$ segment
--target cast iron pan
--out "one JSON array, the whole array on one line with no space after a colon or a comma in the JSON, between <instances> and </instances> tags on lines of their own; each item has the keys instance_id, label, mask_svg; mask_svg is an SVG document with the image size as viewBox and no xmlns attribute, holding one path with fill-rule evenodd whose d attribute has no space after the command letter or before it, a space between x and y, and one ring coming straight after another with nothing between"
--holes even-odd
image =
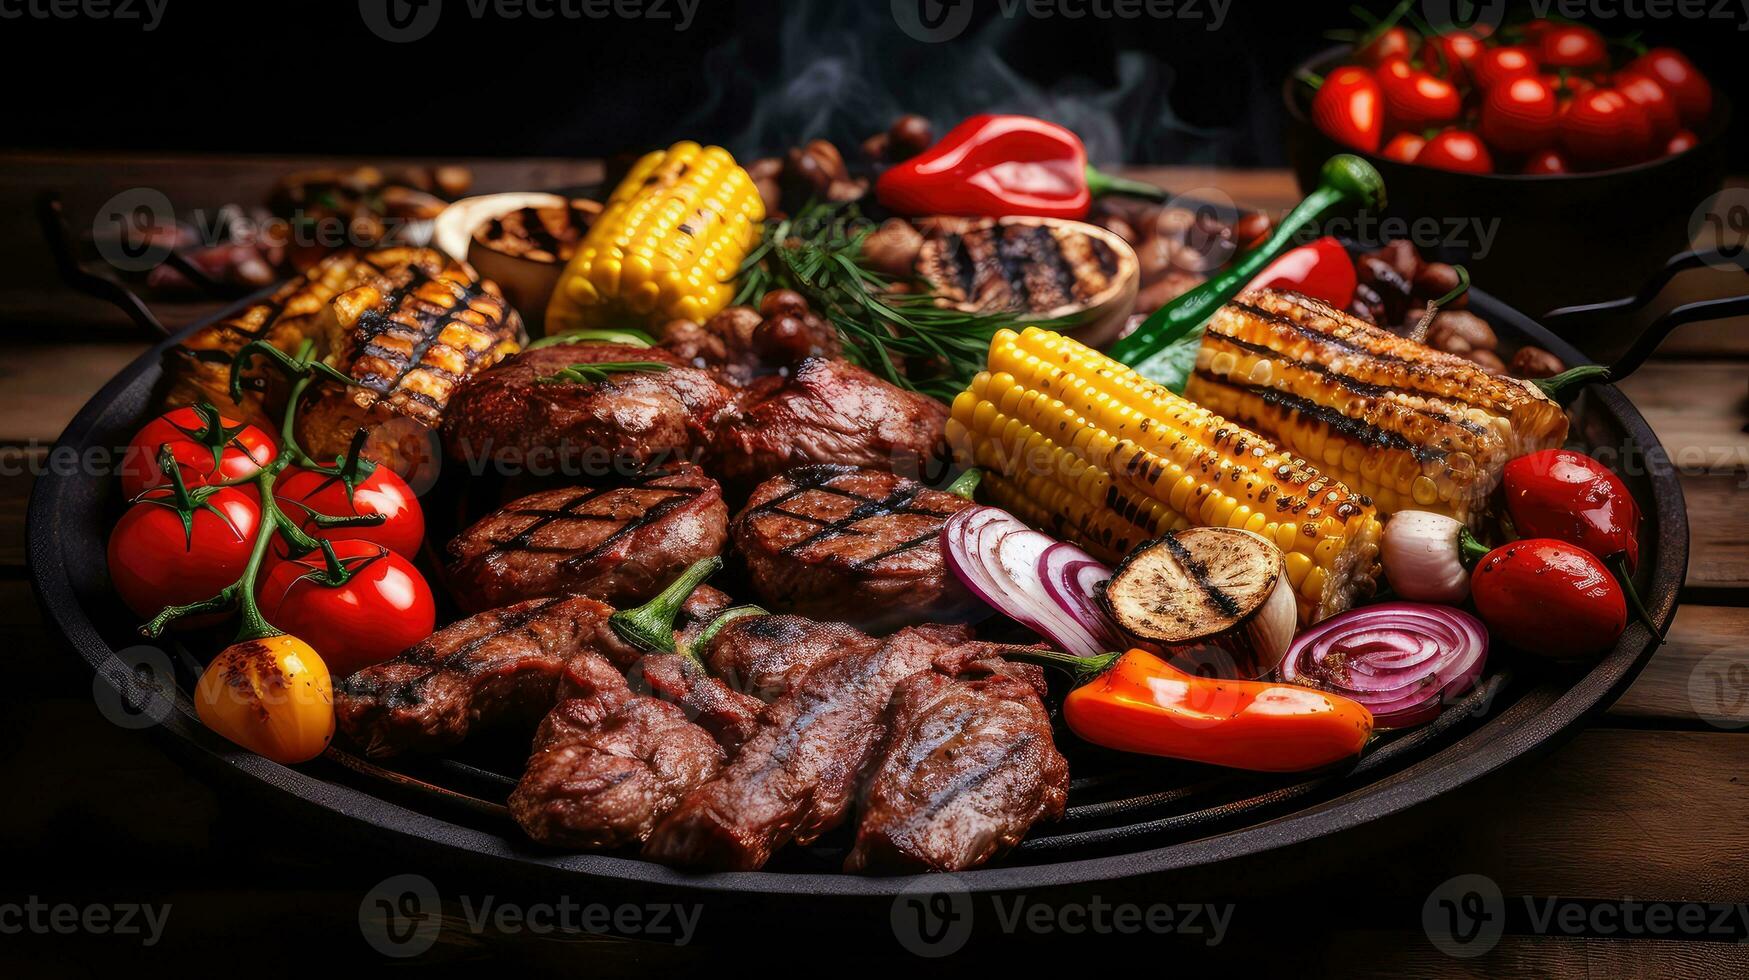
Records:
<instances>
[{"instance_id":1,"label":"cast iron pan","mask_svg":"<svg viewBox=\"0 0 1749 980\"><path fill-rule=\"evenodd\" d=\"M528 742L467 746L453 758L399 762L397 772L379 768L338 744L323 758L299 767L284 767L237 748L200 725L187 694L202 660L223 645L223 637L164 643L175 674L174 685L160 684L116 654L143 643L106 580L105 538L121 506L116 480L51 466L30 499L27 534L31 570L47 619L131 708L167 702L169 716L152 730L199 768L264 789L285 807L287 821L323 822L337 832L368 836L384 848L418 853L527 885L571 887L586 883L593 895L630 895L651 890L757 894L769 903L823 896L890 897L918 883L910 878L859 877L836 871L848 841L843 830L809 848L788 848L763 872L690 875L623 854L565 854L526 842L502 809ZM1038 827L1016 851L989 867L956 875L959 887L982 892L1082 885L1200 866L1353 828L1462 786L1515 760L1546 750L1625 689L1656 647L1646 627L1632 623L1616 645L1590 667L1555 668L1497 649L1483 687L1428 726L1386 739L1342 771L1285 777L1262 777L1093 750L1065 734L1059 738L1074 777L1066 820ZM1649 426L1614 387L1593 387L1573 406L1575 443L1622 454L1610 460L1646 509L1638 587L1661 626L1672 618L1688 560L1688 527L1682 491ZM84 459L93 451L124 445L150 411L164 353L168 339L121 371L78 413L55 447L56 459ZM1516 311L1477 290L1470 301L1509 345L1534 342L1571 363L1584 363L1577 351Z\"/></svg>"}]
</instances>

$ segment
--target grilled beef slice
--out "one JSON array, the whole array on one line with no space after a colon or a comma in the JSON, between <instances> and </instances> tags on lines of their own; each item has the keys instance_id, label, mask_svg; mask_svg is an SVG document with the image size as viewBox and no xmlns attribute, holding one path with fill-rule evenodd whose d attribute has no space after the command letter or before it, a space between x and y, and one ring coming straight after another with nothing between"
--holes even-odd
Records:
<instances>
[{"instance_id":1,"label":"grilled beef slice","mask_svg":"<svg viewBox=\"0 0 1749 980\"><path fill-rule=\"evenodd\" d=\"M843 623L821 623L800 616L776 614L735 619L721 628L702 655L711 672L734 689L766 702L776 699L811 666L828 657L871 650L880 642Z\"/></svg>"},{"instance_id":2,"label":"grilled beef slice","mask_svg":"<svg viewBox=\"0 0 1749 980\"><path fill-rule=\"evenodd\" d=\"M844 866L847 872L900 873L966 870L980 865L1018 843L1035 821L1062 816L1068 787L1068 765L1054 746L1048 715L1041 699L1045 683L1040 669L994 659L984 644L970 644L941 655L933 669L907 677L894 692L887 743L865 791L856 843Z\"/></svg>"},{"instance_id":3,"label":"grilled beef slice","mask_svg":"<svg viewBox=\"0 0 1749 980\"><path fill-rule=\"evenodd\" d=\"M795 468L758 486L731 528L737 548L745 558L752 584L761 598L773 608L823 619L840 620L869 630L953 615L972 602L972 597L946 567L939 541L942 527L951 516L973 504L963 497L929 488L896 474L838 466L817 465Z\"/></svg>"},{"instance_id":4,"label":"grilled beef slice","mask_svg":"<svg viewBox=\"0 0 1749 980\"><path fill-rule=\"evenodd\" d=\"M945 443L946 407L930 398L898 388L859 367L838 359L806 358L788 379L768 378L748 389L716 438L712 471L725 485L745 488L800 464L829 463L916 474L927 473L948 457Z\"/></svg>"},{"instance_id":5,"label":"grilled beef slice","mask_svg":"<svg viewBox=\"0 0 1749 980\"><path fill-rule=\"evenodd\" d=\"M569 593L585 595L625 607L653 597L692 563L720 552L726 538L727 511L717 484L694 465L683 464L670 471L614 488L572 488L544 491L514 501L477 522L449 543L449 586L459 605L470 612L531 598Z\"/></svg>"},{"instance_id":6,"label":"grilled beef slice","mask_svg":"<svg viewBox=\"0 0 1749 980\"><path fill-rule=\"evenodd\" d=\"M559 847L605 849L645 840L654 824L689 791L719 773L725 757L724 750L677 705L634 693L614 666L596 657L578 657L565 668L558 703L540 725L525 772L508 800L509 809L520 826L536 841Z\"/></svg>"},{"instance_id":7,"label":"grilled beef slice","mask_svg":"<svg viewBox=\"0 0 1749 980\"><path fill-rule=\"evenodd\" d=\"M806 845L843 821L861 778L886 735L886 707L898 682L911 674L929 667L936 655L967 640L965 627L921 626L902 630L871 651L850 651L817 663L761 715L759 731L742 748L737 758L716 778L693 790L656 828L644 848L645 857L678 867L712 870L755 870L763 866L777 848L791 841Z\"/></svg>"}]
</instances>

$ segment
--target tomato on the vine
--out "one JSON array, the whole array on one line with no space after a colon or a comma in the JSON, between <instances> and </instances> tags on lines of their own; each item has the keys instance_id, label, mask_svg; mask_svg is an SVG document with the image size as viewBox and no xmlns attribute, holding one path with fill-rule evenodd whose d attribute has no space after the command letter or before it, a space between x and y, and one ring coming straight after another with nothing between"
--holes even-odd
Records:
<instances>
[{"instance_id":1,"label":"tomato on the vine","mask_svg":"<svg viewBox=\"0 0 1749 980\"><path fill-rule=\"evenodd\" d=\"M1559 142L1572 161L1590 169L1605 169L1626 165L1648 159L1654 151L1651 125L1643 111L1620 92L1612 88L1598 88L1576 96L1559 119Z\"/></svg>"},{"instance_id":2,"label":"tomato on the vine","mask_svg":"<svg viewBox=\"0 0 1749 980\"><path fill-rule=\"evenodd\" d=\"M1485 91L1497 84L1508 79L1538 74L1540 68L1529 49L1517 46L1503 46L1485 49L1471 63L1469 69L1470 77L1478 89Z\"/></svg>"},{"instance_id":3,"label":"tomato on the vine","mask_svg":"<svg viewBox=\"0 0 1749 980\"><path fill-rule=\"evenodd\" d=\"M1664 149L1665 155L1672 155L1684 152L1698 144L1698 137L1691 130L1683 129L1671 137Z\"/></svg>"},{"instance_id":4,"label":"tomato on the vine","mask_svg":"<svg viewBox=\"0 0 1749 980\"><path fill-rule=\"evenodd\" d=\"M1479 133L1491 148L1509 153L1526 153L1547 145L1551 141L1559 113L1555 92L1541 79L1534 76L1526 76L1505 81L1489 90L1484 101L1479 122Z\"/></svg>"},{"instance_id":5,"label":"tomato on the vine","mask_svg":"<svg viewBox=\"0 0 1749 980\"><path fill-rule=\"evenodd\" d=\"M1713 99L1712 87L1703 74L1681 52L1671 48L1653 48L1626 65L1625 72L1649 75L1663 86L1675 102L1683 125L1691 129L1700 127L1711 114Z\"/></svg>"},{"instance_id":6,"label":"tomato on the vine","mask_svg":"<svg viewBox=\"0 0 1749 980\"><path fill-rule=\"evenodd\" d=\"M1377 67L1389 59L1398 57L1408 58L1415 49L1415 37L1404 27L1393 26L1384 31L1356 52L1355 60L1362 64Z\"/></svg>"},{"instance_id":7,"label":"tomato on the vine","mask_svg":"<svg viewBox=\"0 0 1749 980\"><path fill-rule=\"evenodd\" d=\"M1379 84L1370 70L1357 66L1342 66L1331 71L1315 93L1311 105L1312 117L1319 129L1332 139L1345 146L1371 153L1378 151L1384 126L1384 112Z\"/></svg>"},{"instance_id":8,"label":"tomato on the vine","mask_svg":"<svg viewBox=\"0 0 1749 980\"><path fill-rule=\"evenodd\" d=\"M1447 122L1456 118L1461 110L1462 99L1453 84L1413 65L1405 58L1389 58L1378 68L1377 78L1390 124L1400 129L1415 129Z\"/></svg>"},{"instance_id":9,"label":"tomato on the vine","mask_svg":"<svg viewBox=\"0 0 1749 980\"><path fill-rule=\"evenodd\" d=\"M237 488L212 489L185 512L172 489L152 489L124 512L111 533L107 548L108 571L119 595L133 612L151 618L166 607L194 603L214 596L238 580L249 561L262 513L256 500ZM222 620L222 612L176 619L175 628L198 627Z\"/></svg>"},{"instance_id":10,"label":"tomato on the vine","mask_svg":"<svg viewBox=\"0 0 1749 980\"><path fill-rule=\"evenodd\" d=\"M1570 173L1571 169L1566 160L1559 150L1550 148L1532 154L1526 161L1521 172L1528 175L1562 175Z\"/></svg>"},{"instance_id":11,"label":"tomato on the vine","mask_svg":"<svg viewBox=\"0 0 1749 980\"><path fill-rule=\"evenodd\" d=\"M1615 76L1615 87L1631 102L1640 108L1645 115L1650 126L1654 145L1663 146L1682 128L1680 113L1674 99L1657 79L1644 73L1623 71Z\"/></svg>"},{"instance_id":12,"label":"tomato on the vine","mask_svg":"<svg viewBox=\"0 0 1749 980\"><path fill-rule=\"evenodd\" d=\"M1607 42L1596 30L1579 24L1554 24L1537 38L1539 60L1545 67L1578 70L1588 70L1605 66L1609 60Z\"/></svg>"},{"instance_id":13,"label":"tomato on the vine","mask_svg":"<svg viewBox=\"0 0 1749 980\"><path fill-rule=\"evenodd\" d=\"M274 460L278 450L270 437L258 427L221 416L209 406L176 408L152 420L136 434L125 451L120 473L124 495L131 500L148 489L170 483L158 463L160 447L168 446L186 485L192 487L246 477Z\"/></svg>"},{"instance_id":14,"label":"tomato on the vine","mask_svg":"<svg viewBox=\"0 0 1749 980\"><path fill-rule=\"evenodd\" d=\"M1485 174L1494 172L1494 163L1486 146L1476 134L1461 129L1447 129L1437 134L1428 141L1416 158L1417 164L1434 168L1466 173Z\"/></svg>"},{"instance_id":15,"label":"tomato on the vine","mask_svg":"<svg viewBox=\"0 0 1749 980\"><path fill-rule=\"evenodd\" d=\"M435 601L425 578L405 557L371 541L349 539L332 542L337 559L351 575L343 585L330 587L325 582L327 567L324 554L317 550L299 558L277 561L269 568L259 588L260 609L265 618L277 628L301 637L317 650L333 672L343 677L393 656L428 637L435 626Z\"/></svg>"},{"instance_id":16,"label":"tomato on the vine","mask_svg":"<svg viewBox=\"0 0 1749 980\"><path fill-rule=\"evenodd\" d=\"M284 511L314 537L332 540L355 539L376 542L409 559L417 557L426 531L421 507L411 487L387 465L367 464L369 472L360 478L356 470L349 494L348 482L343 477L291 466L276 480L275 496ZM332 517L383 515L383 523L372 526L347 526L318 529L311 512Z\"/></svg>"},{"instance_id":17,"label":"tomato on the vine","mask_svg":"<svg viewBox=\"0 0 1749 980\"><path fill-rule=\"evenodd\" d=\"M1415 163L1427 140L1418 134L1406 132L1393 137L1382 149L1381 155L1388 159L1404 163Z\"/></svg>"},{"instance_id":18,"label":"tomato on the vine","mask_svg":"<svg viewBox=\"0 0 1749 980\"><path fill-rule=\"evenodd\" d=\"M1428 68L1442 73L1444 77L1456 83L1463 84L1470 76L1470 67L1484 50L1484 45L1478 36L1468 31L1454 30L1428 37L1421 46L1420 57L1422 64Z\"/></svg>"}]
</instances>

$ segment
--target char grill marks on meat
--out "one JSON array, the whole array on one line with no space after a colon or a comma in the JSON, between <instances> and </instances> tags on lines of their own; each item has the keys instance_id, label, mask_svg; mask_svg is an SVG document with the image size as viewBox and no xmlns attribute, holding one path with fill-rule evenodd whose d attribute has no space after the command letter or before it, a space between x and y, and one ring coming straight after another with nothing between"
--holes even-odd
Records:
<instances>
[{"instance_id":1,"label":"char grill marks on meat","mask_svg":"<svg viewBox=\"0 0 1749 980\"><path fill-rule=\"evenodd\" d=\"M729 404L728 392L709 372L689 366L667 350L611 344L574 343L528 350L475 377L456 394L442 428L445 448L449 455L474 470L497 466L516 471L606 476L626 462L639 467L662 467L700 456ZM572 365L627 361L669 364L668 371L617 372L598 382L541 382Z\"/></svg>"},{"instance_id":2,"label":"char grill marks on meat","mask_svg":"<svg viewBox=\"0 0 1749 980\"><path fill-rule=\"evenodd\" d=\"M587 656L573 659L565 669L557 704L540 725L525 772L507 801L514 819L533 839L550 845L577 848L612 848L644 840L658 820L690 790L716 775L724 764L725 751L676 704L635 693L611 663Z\"/></svg>"},{"instance_id":3,"label":"char grill marks on meat","mask_svg":"<svg viewBox=\"0 0 1749 980\"><path fill-rule=\"evenodd\" d=\"M569 593L585 595L622 606L638 603L656 594L692 563L720 552L726 538L727 512L719 486L694 465L682 464L670 471L653 475L624 487L552 489L521 498L486 516L449 543L449 585L459 604L468 611L492 608L528 598Z\"/></svg>"},{"instance_id":4,"label":"char grill marks on meat","mask_svg":"<svg viewBox=\"0 0 1749 980\"><path fill-rule=\"evenodd\" d=\"M720 678L711 676L703 665L686 654L651 654L628 669L626 677L632 689L676 706L691 720L706 731L732 756L757 730L759 716L765 704L759 699L737 690Z\"/></svg>"},{"instance_id":5,"label":"char grill marks on meat","mask_svg":"<svg viewBox=\"0 0 1749 980\"><path fill-rule=\"evenodd\" d=\"M335 690L336 721L340 729L372 756L387 756L410 750L429 751L457 744L476 726L532 725L553 706L558 675L568 661L585 652L622 646L607 624L614 608L591 598L569 597L532 600L476 615L447 627L389 661L363 669L340 683Z\"/></svg>"},{"instance_id":6,"label":"char grill marks on meat","mask_svg":"<svg viewBox=\"0 0 1749 980\"><path fill-rule=\"evenodd\" d=\"M390 660L356 672L335 687L336 722L341 731L375 758L411 751L435 751L460 743L477 727L532 727L555 703L557 679L567 663L579 656L602 657L623 671L644 660L644 652L624 642L607 623L615 608L588 597L567 596L530 600L472 616L444 628ZM725 595L703 586L681 608L686 629L726 605Z\"/></svg>"},{"instance_id":7,"label":"char grill marks on meat","mask_svg":"<svg viewBox=\"0 0 1749 980\"><path fill-rule=\"evenodd\" d=\"M846 361L807 357L787 379L765 378L748 388L716 438L712 473L726 485L745 488L800 464L827 463L910 473L926 473L947 458L944 436L948 410L937 401L897 387Z\"/></svg>"},{"instance_id":8,"label":"char grill marks on meat","mask_svg":"<svg viewBox=\"0 0 1749 980\"><path fill-rule=\"evenodd\" d=\"M775 608L874 629L946 615L966 606L972 598L946 568L938 541L944 523L972 503L959 495L934 490L896 474L838 466L816 465L795 468L758 486L732 527L736 547L745 557L752 583L763 600Z\"/></svg>"},{"instance_id":9,"label":"char grill marks on meat","mask_svg":"<svg viewBox=\"0 0 1749 980\"><path fill-rule=\"evenodd\" d=\"M976 867L1017 844L1036 820L1061 817L1068 789L1068 765L1053 744L1049 718L1041 699L1045 680L1037 667L1005 663L984 644L969 644L943 654L932 669L906 678L894 692L887 744L865 791L856 843L845 864L846 871L864 873L955 871Z\"/></svg>"},{"instance_id":10,"label":"char grill marks on meat","mask_svg":"<svg viewBox=\"0 0 1749 980\"><path fill-rule=\"evenodd\" d=\"M711 672L735 689L767 702L777 699L804 672L826 657L873 650L878 641L843 623L821 623L800 616L775 614L736 619L721 628L702 655Z\"/></svg>"},{"instance_id":11,"label":"char grill marks on meat","mask_svg":"<svg viewBox=\"0 0 1749 980\"><path fill-rule=\"evenodd\" d=\"M647 858L680 867L717 870L754 870L763 866L777 848L791 841L806 844L843 822L862 776L886 735L886 707L897 684L912 673L928 668L938 654L967 640L969 633L964 627L921 626L904 629L872 650L854 650L820 661L762 713L759 731L743 745L735 760L716 778L694 789L656 828L643 850Z\"/></svg>"}]
</instances>

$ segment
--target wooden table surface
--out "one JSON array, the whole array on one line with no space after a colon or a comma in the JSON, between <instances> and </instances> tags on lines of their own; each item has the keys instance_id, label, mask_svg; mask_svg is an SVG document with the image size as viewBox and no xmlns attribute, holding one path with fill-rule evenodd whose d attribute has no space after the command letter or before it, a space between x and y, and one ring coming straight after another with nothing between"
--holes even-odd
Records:
<instances>
[{"instance_id":1,"label":"wooden table surface","mask_svg":"<svg viewBox=\"0 0 1749 980\"><path fill-rule=\"evenodd\" d=\"M1730 322L1685 330L1624 386L1680 467L1693 530L1687 587L1671 635L1629 691L1601 719L1553 753L1374 826L1249 862L1219 886L1235 905L1234 936L1219 953L1295 964L1313 948L1331 967L1368 975L1680 971L1724 975L1749 974L1749 947L1710 939L1513 928L1486 957L1461 961L1438 952L1420 926L1420 908L1433 889L1456 874L1485 874L1509 897L1728 903L1749 901L1749 731L1707 719L1710 697L1741 705L1749 696L1749 448L1749 323ZM360 896L395 863L366 844L300 840L295 823L266 803L218 794L167 758L148 739L105 723L94 709L90 674L43 626L28 584L23 543L30 468L99 385L148 346L113 310L70 293L57 282L30 219L30 201L45 186L65 191L72 215L88 215L113 193L135 186L160 187L180 208L259 199L275 176L312 160L52 157L0 155L0 312L7 333L0 383L0 636L11 652L12 682L0 686L1 753L14 801L0 812L0 903L9 893L174 901L177 916L158 953L240 949L262 916L300 916L346 933L339 946L361 951L355 917ZM455 940L448 929L432 956L458 961L510 950L550 963L587 962L615 970L693 955L617 941L565 942L484 933ZM1172 188L1219 186L1241 204L1279 211L1298 199L1286 172L1214 172L1168 169L1141 174ZM588 162L477 163L481 191L594 181L600 168ZM124 945L95 942L74 950L49 938L0 936L0 957L90 970ZM1289 951L1273 940L1286 921L1325 922ZM283 846L264 846L252 834L264 824L284 828ZM166 317L183 322L198 310L171 307ZM1330 894L1353 907L1332 911Z\"/></svg>"}]
</instances>

